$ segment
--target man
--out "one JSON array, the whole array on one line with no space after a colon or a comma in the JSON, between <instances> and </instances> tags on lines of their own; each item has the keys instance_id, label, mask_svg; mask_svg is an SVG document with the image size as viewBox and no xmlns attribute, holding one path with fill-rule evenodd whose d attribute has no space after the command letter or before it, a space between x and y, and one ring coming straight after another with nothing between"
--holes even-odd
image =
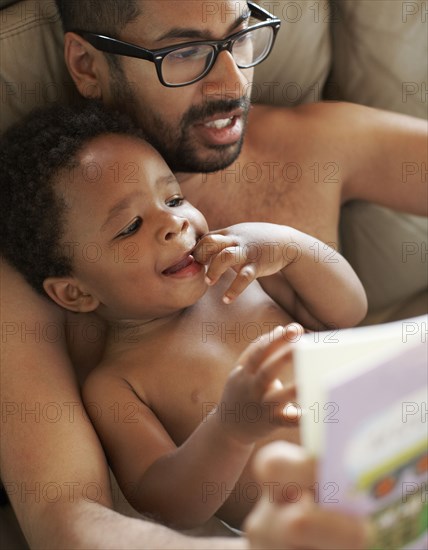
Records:
<instances>
[{"instance_id":1,"label":"man","mask_svg":"<svg viewBox=\"0 0 428 550\"><path fill-rule=\"evenodd\" d=\"M401 179L401 162L422 162L425 154L425 127L414 120L353 106L337 105L316 105L291 111L278 111L268 107L256 107L249 113L248 98L253 69L244 67L259 59L240 58L240 45L245 44L246 28L249 12L246 1L205 2L201 0L118 2L92 3L76 2L78 19L65 36L65 60L78 90L85 97L99 97L112 106L122 106L133 112L149 136L178 173L186 196L205 213L212 228L242 221L268 221L291 225L330 243L336 243L340 203L355 197L425 215L426 191L417 177L409 178L404 188ZM84 415L71 364L76 365L81 380L102 354L102 329L90 318L67 317L34 293L8 266L3 267L4 315L10 332L4 354L2 380L3 400L10 406L3 430L2 476L30 545L45 547L170 547L203 548L202 542L182 537L158 526L120 516L111 510L112 502L104 456L92 428ZM293 508L263 500L276 526L274 546L301 544L301 535L310 535L306 547L334 547L334 518L302 501ZM96 48L135 49L97 37L97 32L150 50L167 48L160 73L149 60L104 53ZM356 526L345 521L335 547L363 545L362 529L358 527L360 542L354 537ZM204 67L187 75L184 83L174 67L195 55ZM211 539L206 547L237 548L246 543ZM200 43L195 53L194 44L178 52L173 47L189 42L214 41L219 48ZM328 165L329 172L316 179L312 167ZM55 402L60 412L52 423L48 405ZM252 8L260 23L272 24L268 16ZM118 179L129 176L130 167L111 167L119 170ZM308 524L325 526L322 539L317 529L308 529ZM263 522L256 520L249 527L254 534ZM56 500L50 492L58 486L63 490ZM164 72L167 54L173 69ZM112 19L103 15L108 7L113 9ZM253 197L257 195L260 208L255 208ZM282 513L293 518L288 524Z\"/></svg>"}]
</instances>

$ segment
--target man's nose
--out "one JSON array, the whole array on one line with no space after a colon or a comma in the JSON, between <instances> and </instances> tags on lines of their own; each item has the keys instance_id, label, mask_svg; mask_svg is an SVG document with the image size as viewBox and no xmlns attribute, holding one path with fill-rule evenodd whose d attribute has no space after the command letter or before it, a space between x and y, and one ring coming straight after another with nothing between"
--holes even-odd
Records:
<instances>
[{"instance_id":1,"label":"man's nose","mask_svg":"<svg viewBox=\"0 0 428 550\"><path fill-rule=\"evenodd\" d=\"M211 70L204 80L204 92L213 99L239 99L246 94L246 88L249 84L248 80L237 66L232 54L229 51L225 50L220 52Z\"/></svg>"}]
</instances>

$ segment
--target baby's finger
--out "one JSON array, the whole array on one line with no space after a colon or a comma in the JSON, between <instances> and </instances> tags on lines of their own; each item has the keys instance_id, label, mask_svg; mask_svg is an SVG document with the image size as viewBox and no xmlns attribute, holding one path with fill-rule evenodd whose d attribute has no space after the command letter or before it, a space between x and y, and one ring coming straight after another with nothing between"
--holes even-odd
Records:
<instances>
[{"instance_id":1,"label":"baby's finger","mask_svg":"<svg viewBox=\"0 0 428 550\"><path fill-rule=\"evenodd\" d=\"M206 277L212 285L231 267L244 264L246 261L245 252L241 247L235 246L226 246L213 257L210 265L207 271Z\"/></svg>"},{"instance_id":2,"label":"baby's finger","mask_svg":"<svg viewBox=\"0 0 428 550\"><path fill-rule=\"evenodd\" d=\"M297 387L294 381L285 383L277 378L271 382L270 386L265 393L263 399L266 401L270 401L281 402L285 405L287 403L293 402L297 406L299 406L295 402L297 398Z\"/></svg>"},{"instance_id":3,"label":"baby's finger","mask_svg":"<svg viewBox=\"0 0 428 550\"><path fill-rule=\"evenodd\" d=\"M233 301L238 296L256 279L257 273L255 264L247 264L240 270L232 283L225 293L223 300L225 303L229 303Z\"/></svg>"},{"instance_id":4,"label":"baby's finger","mask_svg":"<svg viewBox=\"0 0 428 550\"><path fill-rule=\"evenodd\" d=\"M239 358L237 363L250 372L255 372L266 358L284 345L285 341L284 332L284 326L277 326L274 330L264 335L257 341L249 345L243 352Z\"/></svg>"},{"instance_id":5,"label":"baby's finger","mask_svg":"<svg viewBox=\"0 0 428 550\"><path fill-rule=\"evenodd\" d=\"M282 342L282 346L280 346L261 362L256 373L257 386L266 391L275 379L279 377L280 373L284 373L286 381L290 381L293 373L292 370L292 349L290 344L286 342Z\"/></svg>"},{"instance_id":6,"label":"baby's finger","mask_svg":"<svg viewBox=\"0 0 428 550\"><path fill-rule=\"evenodd\" d=\"M300 324L296 322L292 322L285 326L284 327L284 335L286 340L292 343L294 343L300 340L304 333L304 328Z\"/></svg>"},{"instance_id":7,"label":"baby's finger","mask_svg":"<svg viewBox=\"0 0 428 550\"><path fill-rule=\"evenodd\" d=\"M264 403L268 403L273 414L272 417L273 422L279 426L294 426L298 425L302 414L301 406L295 401L296 397L296 388L294 384L287 384L287 385L264 396Z\"/></svg>"},{"instance_id":8,"label":"baby's finger","mask_svg":"<svg viewBox=\"0 0 428 550\"><path fill-rule=\"evenodd\" d=\"M197 262L205 265L207 264L224 249L234 245L234 241L229 238L222 235L209 233L200 239L192 253L193 257Z\"/></svg>"}]
</instances>

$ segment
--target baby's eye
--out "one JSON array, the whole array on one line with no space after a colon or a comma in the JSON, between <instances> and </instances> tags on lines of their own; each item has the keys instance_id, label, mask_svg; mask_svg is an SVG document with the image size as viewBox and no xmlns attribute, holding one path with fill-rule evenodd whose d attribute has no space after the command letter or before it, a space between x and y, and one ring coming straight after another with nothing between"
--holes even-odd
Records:
<instances>
[{"instance_id":1,"label":"baby's eye","mask_svg":"<svg viewBox=\"0 0 428 550\"><path fill-rule=\"evenodd\" d=\"M183 204L184 198L182 197L175 197L171 199L169 199L166 203L166 205L170 207L174 207L181 206L182 202Z\"/></svg>"},{"instance_id":2,"label":"baby's eye","mask_svg":"<svg viewBox=\"0 0 428 550\"><path fill-rule=\"evenodd\" d=\"M139 229L142 224L142 218L138 217L128 226L117 235L117 237L124 237L129 236L133 234Z\"/></svg>"}]
</instances>

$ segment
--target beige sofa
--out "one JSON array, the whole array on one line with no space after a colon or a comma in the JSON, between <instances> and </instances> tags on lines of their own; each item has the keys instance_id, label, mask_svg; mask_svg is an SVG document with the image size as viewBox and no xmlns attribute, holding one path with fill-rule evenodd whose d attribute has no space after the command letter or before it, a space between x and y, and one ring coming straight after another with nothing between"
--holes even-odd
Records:
<instances>
[{"instance_id":1,"label":"beige sofa","mask_svg":"<svg viewBox=\"0 0 428 550\"><path fill-rule=\"evenodd\" d=\"M284 20L274 51L269 59L257 68L254 89L254 100L288 107L325 98L351 101L428 119L427 81L428 63L427 1L364 0L260 0L261 4ZM343 251L361 277L369 297L370 311L367 322L377 322L420 314L428 310L427 278L427 219L398 214L374 205L355 203L344 206L341 224L341 242ZM55 101L72 101L78 96L62 60L62 31L54 0L23 0L13 3L9 0L0 0L1 16L0 55L1 111L1 131L35 107ZM3 537L2 548L23 547L23 540L10 538L0 522ZM10 511L3 509L0 519L11 527Z\"/></svg>"},{"instance_id":2,"label":"beige sofa","mask_svg":"<svg viewBox=\"0 0 428 550\"><path fill-rule=\"evenodd\" d=\"M274 51L268 59L257 68L254 86L254 100L288 107L325 98L345 100L428 118L427 88L428 54L427 1L359 0L260 0L261 4L281 18L283 23ZM344 207L341 223L341 243L343 252L354 267L362 280L369 298L369 314L365 323L377 322L425 313L428 306L427 281L427 219L395 213L374 205L354 203ZM34 107L56 101L73 101L77 94L62 59L62 31L54 0L0 0L3 5L0 37L2 110L1 129L5 128Z\"/></svg>"}]
</instances>

